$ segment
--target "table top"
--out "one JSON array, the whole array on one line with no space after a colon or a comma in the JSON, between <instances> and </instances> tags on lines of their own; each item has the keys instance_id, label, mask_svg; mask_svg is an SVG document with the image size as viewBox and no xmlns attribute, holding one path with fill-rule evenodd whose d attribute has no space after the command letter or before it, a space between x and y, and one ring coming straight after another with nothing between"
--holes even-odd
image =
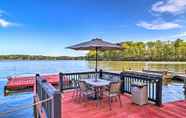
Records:
<instances>
[{"instance_id":1,"label":"table top","mask_svg":"<svg viewBox=\"0 0 186 118\"><path fill-rule=\"evenodd\" d=\"M97 81L94 80L96 79L84 79L84 80L86 83L91 85L95 87L99 87L106 86L110 84L110 81L105 80L101 79L97 79Z\"/></svg>"}]
</instances>

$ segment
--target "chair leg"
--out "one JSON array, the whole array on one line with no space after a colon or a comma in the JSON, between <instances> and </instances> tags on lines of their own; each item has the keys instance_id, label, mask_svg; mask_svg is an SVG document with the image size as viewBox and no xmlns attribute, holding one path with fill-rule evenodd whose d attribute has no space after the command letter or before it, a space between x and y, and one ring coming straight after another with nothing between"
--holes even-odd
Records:
<instances>
[{"instance_id":1,"label":"chair leg","mask_svg":"<svg viewBox=\"0 0 186 118\"><path fill-rule=\"evenodd\" d=\"M97 98L96 102L97 100L96 104L96 107L98 107L99 102L99 98L97 96L96 100Z\"/></svg>"},{"instance_id":2,"label":"chair leg","mask_svg":"<svg viewBox=\"0 0 186 118\"><path fill-rule=\"evenodd\" d=\"M108 97L109 106L109 110L112 110L111 106L112 98L113 97Z\"/></svg>"},{"instance_id":3,"label":"chair leg","mask_svg":"<svg viewBox=\"0 0 186 118\"><path fill-rule=\"evenodd\" d=\"M77 97L78 97L79 91L78 89L74 89L73 93L72 98Z\"/></svg>"},{"instance_id":4,"label":"chair leg","mask_svg":"<svg viewBox=\"0 0 186 118\"><path fill-rule=\"evenodd\" d=\"M120 104L120 107L122 107L122 104L120 95L118 95Z\"/></svg>"},{"instance_id":5,"label":"chair leg","mask_svg":"<svg viewBox=\"0 0 186 118\"><path fill-rule=\"evenodd\" d=\"M75 96L78 97L79 95L79 90L76 90L76 92Z\"/></svg>"},{"instance_id":6,"label":"chair leg","mask_svg":"<svg viewBox=\"0 0 186 118\"><path fill-rule=\"evenodd\" d=\"M79 103L81 101L81 97L82 95L80 91L79 96Z\"/></svg>"},{"instance_id":7,"label":"chair leg","mask_svg":"<svg viewBox=\"0 0 186 118\"><path fill-rule=\"evenodd\" d=\"M115 102L117 102L117 95L115 98Z\"/></svg>"},{"instance_id":8,"label":"chair leg","mask_svg":"<svg viewBox=\"0 0 186 118\"><path fill-rule=\"evenodd\" d=\"M83 101L85 102L86 97L87 96L83 94Z\"/></svg>"},{"instance_id":9,"label":"chair leg","mask_svg":"<svg viewBox=\"0 0 186 118\"><path fill-rule=\"evenodd\" d=\"M77 90L74 90L72 96L72 98L74 98L76 91Z\"/></svg>"}]
</instances>

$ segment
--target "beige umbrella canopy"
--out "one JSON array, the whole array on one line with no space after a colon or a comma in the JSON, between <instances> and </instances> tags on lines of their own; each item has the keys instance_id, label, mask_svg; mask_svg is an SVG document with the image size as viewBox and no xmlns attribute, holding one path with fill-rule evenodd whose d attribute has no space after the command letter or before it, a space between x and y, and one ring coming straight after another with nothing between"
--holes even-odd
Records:
<instances>
[{"instance_id":1,"label":"beige umbrella canopy","mask_svg":"<svg viewBox=\"0 0 186 118\"><path fill-rule=\"evenodd\" d=\"M120 45L115 44L108 42L101 40L103 39L95 38L97 39L93 39L89 41L80 43L75 45L73 45L69 47L66 48L68 48L76 50L95 50L96 52L96 66L95 70L97 73L97 51L100 50L117 50L121 49Z\"/></svg>"}]
</instances>

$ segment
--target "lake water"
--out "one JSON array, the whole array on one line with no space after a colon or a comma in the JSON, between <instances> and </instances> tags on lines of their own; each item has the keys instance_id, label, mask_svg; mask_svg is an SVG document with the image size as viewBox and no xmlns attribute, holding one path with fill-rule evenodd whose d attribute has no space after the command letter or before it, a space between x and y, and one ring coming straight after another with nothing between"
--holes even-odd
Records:
<instances>
[{"instance_id":1,"label":"lake water","mask_svg":"<svg viewBox=\"0 0 186 118\"><path fill-rule=\"evenodd\" d=\"M19 94L5 97L3 95L3 88L7 81L6 78L7 76L25 74L46 73L70 72L76 72L94 70L95 65L95 61L76 61L66 60L64 61L0 61L0 103L1 109L0 107L0 112L4 112L10 109L15 108L16 108L21 105L32 104L32 94L30 93ZM117 61L103 61L98 63L100 68L107 71L120 71L130 69L128 68L135 70L142 70L143 68L147 69L158 70L167 70L179 72L183 72L186 68L186 62L137 62ZM163 86L163 102L168 102L172 101L185 99L185 96L183 92L183 83L177 82L172 82L167 85L168 86ZM30 109L26 109L18 111L14 113L11 113L5 116L2 116L2 118L31 118L33 117L33 113L32 108L28 108Z\"/></svg>"}]
</instances>

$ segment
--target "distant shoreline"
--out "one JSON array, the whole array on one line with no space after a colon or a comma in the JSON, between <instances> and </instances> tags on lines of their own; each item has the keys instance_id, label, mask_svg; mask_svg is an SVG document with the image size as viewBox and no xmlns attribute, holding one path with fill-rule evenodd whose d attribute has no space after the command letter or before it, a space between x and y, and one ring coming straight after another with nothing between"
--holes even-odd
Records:
<instances>
[{"instance_id":1,"label":"distant shoreline","mask_svg":"<svg viewBox=\"0 0 186 118\"><path fill-rule=\"evenodd\" d=\"M80 60L91 61L95 61L95 59L93 58L87 58L87 56L72 57L70 56L51 56L35 55L0 55L0 61L53 61L68 60ZM141 62L139 61L144 62L142 61L149 62L186 62L186 60L157 60L139 59L140 60L136 59L128 59L128 58L120 60L121 59L109 59L103 58L105 59L99 59L99 61L122 61L137 62Z\"/></svg>"},{"instance_id":2,"label":"distant shoreline","mask_svg":"<svg viewBox=\"0 0 186 118\"><path fill-rule=\"evenodd\" d=\"M130 60L99 60L99 62L121 62L119 61L123 62L136 63L144 63L145 62L150 64L154 64L159 63L159 64L163 63L172 64L172 63L179 64L186 64L186 61L144 61L138 60L140 61L134 60L136 61ZM74 60L73 59L69 59L65 60L67 59L55 60L10 60L6 59L8 60L0 60L0 62L6 61L4 62L9 61L13 61L11 62L16 61L90 61L94 62L96 60L90 60L82 59L76 60L78 59Z\"/></svg>"}]
</instances>

